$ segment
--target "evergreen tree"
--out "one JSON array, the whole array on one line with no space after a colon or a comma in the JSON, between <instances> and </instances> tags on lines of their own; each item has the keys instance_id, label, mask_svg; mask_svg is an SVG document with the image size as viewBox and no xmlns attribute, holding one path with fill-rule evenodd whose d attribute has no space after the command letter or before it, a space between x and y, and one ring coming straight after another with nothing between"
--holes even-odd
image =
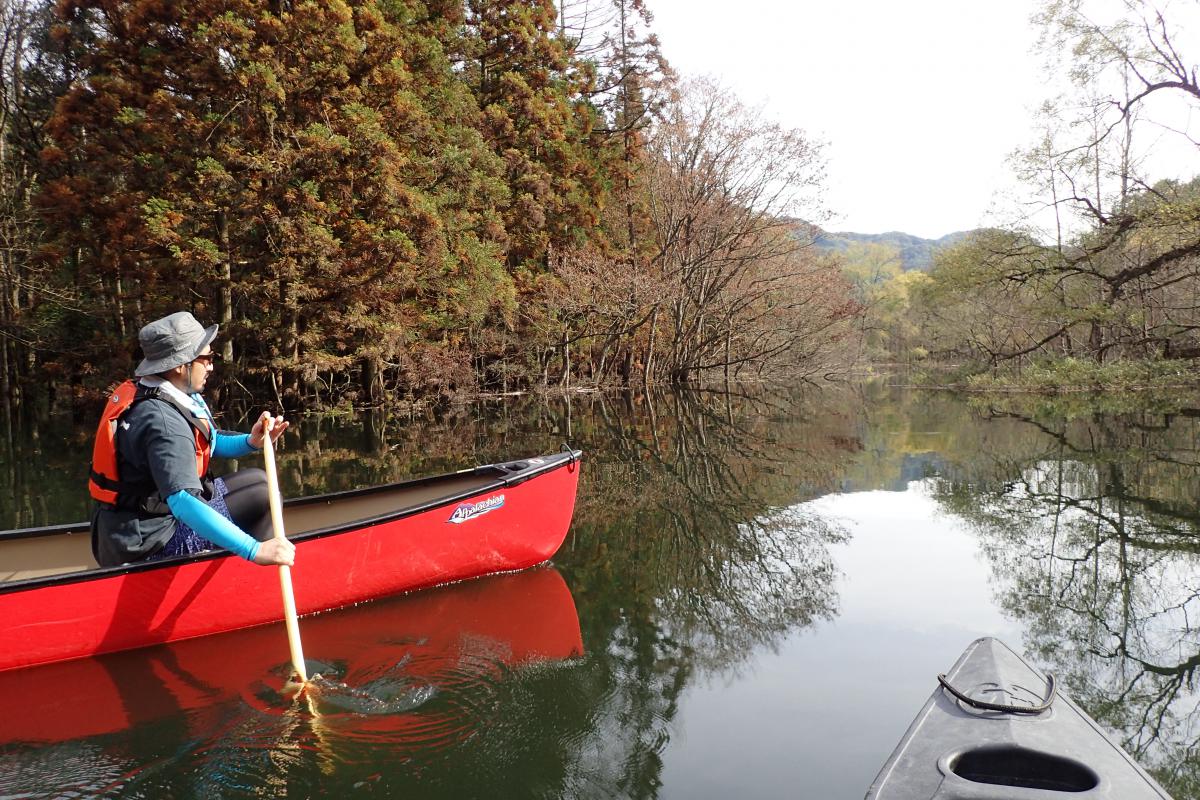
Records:
<instances>
[{"instance_id":1,"label":"evergreen tree","mask_svg":"<svg viewBox=\"0 0 1200 800\"><path fill-rule=\"evenodd\" d=\"M475 92L483 117L482 133L505 164L505 178L512 193L503 215L508 238L508 263L511 269L532 261L544 266L547 248L584 240L597 221L596 213L602 187L589 151L589 139L594 122L593 110L582 98L590 84L590 72L571 61L563 42L557 35L555 6L550 0L467 0L468 37L464 43L465 77Z\"/></svg>"},{"instance_id":2,"label":"evergreen tree","mask_svg":"<svg viewBox=\"0 0 1200 800\"><path fill-rule=\"evenodd\" d=\"M61 255L77 251L80 275L108 299L114 318L140 322L181 306L234 324L228 332L235 356L249 373L262 371L281 396L315 390L321 373L344 372L359 361L368 391L374 391L380 364L442 366L396 376L411 381L446 382L457 362L455 332L511 294L501 264L495 208L505 195L496 160L479 137L473 98L457 80L421 2L313 2L283 4L238 0L169 4L143 0L74 0L62 6L69 19L93 9L103 24L84 64L88 77L64 97L52 125L51 159L61 165L43 200L61 222L53 227ZM445 359L419 358L421 347L434 347Z\"/></svg>"}]
</instances>

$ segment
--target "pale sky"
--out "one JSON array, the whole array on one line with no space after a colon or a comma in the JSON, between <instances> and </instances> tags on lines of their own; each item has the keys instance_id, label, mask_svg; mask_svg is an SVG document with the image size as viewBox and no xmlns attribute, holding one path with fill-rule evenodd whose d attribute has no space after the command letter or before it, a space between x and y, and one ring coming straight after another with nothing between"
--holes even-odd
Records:
<instances>
[{"instance_id":1,"label":"pale sky","mask_svg":"<svg viewBox=\"0 0 1200 800\"><path fill-rule=\"evenodd\" d=\"M712 75L750 104L764 102L768 115L828 142L827 206L835 215L827 229L871 233L897 230L928 238L985 225L995 190L1012 183L1005 157L1033 140L1030 110L1040 103L1046 90L1039 71L1040 59L1031 52L1039 32L1029 22L1034 0L647 0L666 57L682 75Z\"/></svg>"}]
</instances>

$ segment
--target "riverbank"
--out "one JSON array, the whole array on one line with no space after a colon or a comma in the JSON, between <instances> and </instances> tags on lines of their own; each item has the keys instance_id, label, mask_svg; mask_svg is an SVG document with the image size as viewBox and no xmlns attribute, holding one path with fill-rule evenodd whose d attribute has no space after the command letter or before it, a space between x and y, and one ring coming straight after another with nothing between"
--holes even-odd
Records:
<instances>
[{"instance_id":1,"label":"riverbank","mask_svg":"<svg viewBox=\"0 0 1200 800\"><path fill-rule=\"evenodd\" d=\"M995 369L974 365L925 364L905 370L904 383L916 388L950 390L969 393L1008 394L1044 394L1139 393L1186 389L1200 390L1200 370L1193 361L1180 359L1124 360L1101 363L1069 357L1064 357L1015 366L1006 365Z\"/></svg>"}]
</instances>

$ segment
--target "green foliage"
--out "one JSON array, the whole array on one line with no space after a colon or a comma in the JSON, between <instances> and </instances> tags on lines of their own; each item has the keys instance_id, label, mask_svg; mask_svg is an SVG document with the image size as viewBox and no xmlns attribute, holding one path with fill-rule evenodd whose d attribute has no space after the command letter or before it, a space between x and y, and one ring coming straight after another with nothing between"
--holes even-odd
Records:
<instances>
[{"instance_id":1,"label":"green foliage","mask_svg":"<svg viewBox=\"0 0 1200 800\"><path fill-rule=\"evenodd\" d=\"M854 288L854 296L863 309L862 321L867 358L876 362L903 362L926 359L928 351L916 344L919 333L912 314L912 297L930 281L926 274L918 271L905 271L902 255L898 247L890 244L850 241L840 254L841 272Z\"/></svg>"},{"instance_id":2,"label":"green foliage","mask_svg":"<svg viewBox=\"0 0 1200 800\"><path fill-rule=\"evenodd\" d=\"M1040 419L1050 418L1070 420L1091 418L1099 414L1172 414L1195 407L1197 398L1194 385L1181 392L1180 387L1154 388L1131 391L1096 392L1078 391L1050 394L1008 390L1007 385L1001 391L984 391L968 396L968 403L971 407L991 413L1010 413Z\"/></svg>"},{"instance_id":3,"label":"green foliage","mask_svg":"<svg viewBox=\"0 0 1200 800\"><path fill-rule=\"evenodd\" d=\"M989 374L973 375L967 382L968 387L977 390L992 390L1013 389L1034 392L1052 393L1081 391L1114 393L1184 387L1200 386L1200 375L1190 361L1172 360L1137 361L1125 360L1099 364L1089 360L1067 357L1037 362L1022 369L1019 374L1000 377Z\"/></svg>"},{"instance_id":4,"label":"green foliage","mask_svg":"<svg viewBox=\"0 0 1200 800\"><path fill-rule=\"evenodd\" d=\"M844 273L862 294L865 301L868 290L898 277L903 272L900 251L896 246L885 244L852 242L843 250L841 255Z\"/></svg>"},{"instance_id":5,"label":"green foliage","mask_svg":"<svg viewBox=\"0 0 1200 800\"><path fill-rule=\"evenodd\" d=\"M980 231L959 246L939 254L917 308L921 339L934 358L990 373L979 384L1005 383L1052 392L1068 386L1103 387L1109 379L1131 387L1191 381L1172 362L1200 358L1200 309L1194 301L1200 288L1200 179L1151 181L1140 169L1147 135L1156 141L1173 127L1154 117L1170 102L1194 110L1200 95L1192 63L1179 47L1182 31L1195 24L1195 7L1164 10L1140 0L1113 6L1081 0L1049 0L1039 16L1049 66L1068 75L1077 86L1066 102L1045 102L1037 143L1013 159L1019 176L1036 194L1025 206L1043 206L1053 222L1046 231ZM1179 174L1194 175L1197 169L1184 158ZM1145 362L1167 361L1160 371Z\"/></svg>"}]
</instances>

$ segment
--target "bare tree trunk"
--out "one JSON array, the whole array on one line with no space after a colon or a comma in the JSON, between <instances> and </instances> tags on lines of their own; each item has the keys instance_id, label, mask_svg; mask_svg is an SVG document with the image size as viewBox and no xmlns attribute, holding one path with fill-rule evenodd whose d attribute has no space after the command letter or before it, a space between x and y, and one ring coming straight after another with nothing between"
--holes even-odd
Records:
<instances>
[{"instance_id":1,"label":"bare tree trunk","mask_svg":"<svg viewBox=\"0 0 1200 800\"><path fill-rule=\"evenodd\" d=\"M117 328L122 341L128 340L128 325L125 312L123 299L124 289L122 279L120 273L118 272L114 281L114 297Z\"/></svg>"},{"instance_id":2,"label":"bare tree trunk","mask_svg":"<svg viewBox=\"0 0 1200 800\"><path fill-rule=\"evenodd\" d=\"M226 212L222 211L217 214L217 229L223 260L221 267L221 280L218 313L220 325L227 331L233 315L232 306L232 262L233 256L228 227L228 220ZM232 337L227 334L223 337L222 358L227 363L232 363L234 355Z\"/></svg>"},{"instance_id":3,"label":"bare tree trunk","mask_svg":"<svg viewBox=\"0 0 1200 800\"><path fill-rule=\"evenodd\" d=\"M4 337L0 342L0 392L2 396L4 418L7 440L11 442L13 432L12 428L13 402L12 387L10 381L10 370L9 345L8 338Z\"/></svg>"},{"instance_id":4,"label":"bare tree trunk","mask_svg":"<svg viewBox=\"0 0 1200 800\"><path fill-rule=\"evenodd\" d=\"M286 366L279 370L281 378L281 388L277 388L277 392L282 391L284 397L299 398L299 345L298 316L290 301L290 283L286 280L281 280L279 294L283 332L281 344L281 354Z\"/></svg>"},{"instance_id":5,"label":"bare tree trunk","mask_svg":"<svg viewBox=\"0 0 1200 800\"><path fill-rule=\"evenodd\" d=\"M361 361L361 387L370 406L378 406L382 401L380 364L378 359L373 356L368 356Z\"/></svg>"},{"instance_id":6,"label":"bare tree trunk","mask_svg":"<svg viewBox=\"0 0 1200 800\"><path fill-rule=\"evenodd\" d=\"M570 384L570 344L567 331L563 330L561 337L560 346L561 360L560 385L565 388L569 388Z\"/></svg>"},{"instance_id":7,"label":"bare tree trunk","mask_svg":"<svg viewBox=\"0 0 1200 800\"><path fill-rule=\"evenodd\" d=\"M652 310L650 323L646 362L644 366L642 384L644 388L648 386L650 381L650 377L654 368L655 347L657 334L657 322L659 310L657 303Z\"/></svg>"},{"instance_id":8,"label":"bare tree trunk","mask_svg":"<svg viewBox=\"0 0 1200 800\"><path fill-rule=\"evenodd\" d=\"M728 326L725 333L724 352L724 364L723 366L724 378L727 385L730 381L731 345L732 328Z\"/></svg>"}]
</instances>

